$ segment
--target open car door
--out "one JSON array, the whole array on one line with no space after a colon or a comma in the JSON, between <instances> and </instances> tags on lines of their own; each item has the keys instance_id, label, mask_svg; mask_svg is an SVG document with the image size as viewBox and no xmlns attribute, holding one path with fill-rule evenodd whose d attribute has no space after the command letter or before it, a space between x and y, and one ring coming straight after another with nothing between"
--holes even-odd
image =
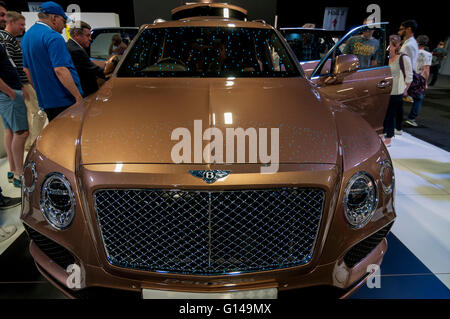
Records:
<instances>
[{"instance_id":1,"label":"open car door","mask_svg":"<svg viewBox=\"0 0 450 319\"><path fill-rule=\"evenodd\" d=\"M317 87L320 92L343 103L351 110L358 113L379 133L383 131L383 124L389 101L392 85L392 78L386 55L386 23L377 23L364 25L356 28L347 33L321 60L310 74L310 79Z\"/></svg>"}]
</instances>

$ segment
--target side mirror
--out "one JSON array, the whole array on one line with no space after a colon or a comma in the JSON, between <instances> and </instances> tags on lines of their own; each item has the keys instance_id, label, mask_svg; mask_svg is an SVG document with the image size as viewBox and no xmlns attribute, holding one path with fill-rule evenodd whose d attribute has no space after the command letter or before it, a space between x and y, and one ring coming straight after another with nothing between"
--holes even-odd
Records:
<instances>
[{"instance_id":1,"label":"side mirror","mask_svg":"<svg viewBox=\"0 0 450 319\"><path fill-rule=\"evenodd\" d=\"M336 84L341 82L347 76L357 71L360 65L359 60L357 56L352 54L345 54L337 56L334 64L334 68L332 74L333 75L326 80L325 81L326 84Z\"/></svg>"},{"instance_id":2,"label":"side mirror","mask_svg":"<svg viewBox=\"0 0 450 319\"><path fill-rule=\"evenodd\" d=\"M337 77L343 77L347 76L352 73L356 72L358 70L360 65L359 60L357 56L352 54L348 54L344 55L341 55L336 58L335 64L333 72L333 75Z\"/></svg>"},{"instance_id":3,"label":"side mirror","mask_svg":"<svg viewBox=\"0 0 450 319\"><path fill-rule=\"evenodd\" d=\"M116 55L112 55L106 62L104 70L105 75L111 74L113 72L119 61L119 57Z\"/></svg>"}]
</instances>

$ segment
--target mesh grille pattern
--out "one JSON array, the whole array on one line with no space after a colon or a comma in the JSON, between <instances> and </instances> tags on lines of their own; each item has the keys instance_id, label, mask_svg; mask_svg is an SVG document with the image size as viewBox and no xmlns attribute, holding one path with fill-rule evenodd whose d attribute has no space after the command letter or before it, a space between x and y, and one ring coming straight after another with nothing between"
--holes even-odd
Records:
<instances>
[{"instance_id":1,"label":"mesh grille pattern","mask_svg":"<svg viewBox=\"0 0 450 319\"><path fill-rule=\"evenodd\" d=\"M386 237L392 225L392 223L360 242L354 246L348 251L344 257L344 260L347 266L351 268L361 261Z\"/></svg>"},{"instance_id":2,"label":"mesh grille pattern","mask_svg":"<svg viewBox=\"0 0 450 319\"><path fill-rule=\"evenodd\" d=\"M118 266L153 271L205 275L214 275L235 272L258 271L290 267L310 262L321 218L324 200L324 191L317 189L293 189L224 191L209 192L204 191L152 190L99 190L94 195L96 212L109 262Z\"/></svg>"},{"instance_id":3,"label":"mesh grille pattern","mask_svg":"<svg viewBox=\"0 0 450 319\"><path fill-rule=\"evenodd\" d=\"M25 224L23 224L30 238L38 247L44 253L57 264L64 269L65 269L70 265L75 263L75 260L73 256L68 250L36 231Z\"/></svg>"}]
</instances>

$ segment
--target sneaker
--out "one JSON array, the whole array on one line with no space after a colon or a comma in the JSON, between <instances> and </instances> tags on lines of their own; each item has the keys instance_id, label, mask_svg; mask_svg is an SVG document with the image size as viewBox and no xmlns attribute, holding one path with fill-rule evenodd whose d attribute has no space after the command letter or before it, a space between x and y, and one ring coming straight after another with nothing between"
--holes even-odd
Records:
<instances>
[{"instance_id":1,"label":"sneaker","mask_svg":"<svg viewBox=\"0 0 450 319\"><path fill-rule=\"evenodd\" d=\"M8 181L9 183L13 183L14 175L14 173L12 172L8 172L7 175Z\"/></svg>"},{"instance_id":2,"label":"sneaker","mask_svg":"<svg viewBox=\"0 0 450 319\"><path fill-rule=\"evenodd\" d=\"M14 178L13 181L13 186L19 188L21 188L21 181L20 179Z\"/></svg>"},{"instance_id":3,"label":"sneaker","mask_svg":"<svg viewBox=\"0 0 450 319\"><path fill-rule=\"evenodd\" d=\"M402 100L405 102L412 103L414 102L413 98L410 96L403 96Z\"/></svg>"},{"instance_id":4,"label":"sneaker","mask_svg":"<svg viewBox=\"0 0 450 319\"><path fill-rule=\"evenodd\" d=\"M20 205L22 200L21 197L13 198L8 197L0 195L0 210L5 210Z\"/></svg>"},{"instance_id":5,"label":"sneaker","mask_svg":"<svg viewBox=\"0 0 450 319\"><path fill-rule=\"evenodd\" d=\"M410 125L414 127L417 127L418 125L415 120L411 119L407 119L405 122Z\"/></svg>"},{"instance_id":6,"label":"sneaker","mask_svg":"<svg viewBox=\"0 0 450 319\"><path fill-rule=\"evenodd\" d=\"M2 242L6 240L12 236L13 235L14 235L17 230L17 227L14 225L7 225L9 226L0 227L0 242Z\"/></svg>"},{"instance_id":7,"label":"sneaker","mask_svg":"<svg viewBox=\"0 0 450 319\"><path fill-rule=\"evenodd\" d=\"M404 131L400 130L395 129L395 135L401 135L404 133L402 132Z\"/></svg>"}]
</instances>

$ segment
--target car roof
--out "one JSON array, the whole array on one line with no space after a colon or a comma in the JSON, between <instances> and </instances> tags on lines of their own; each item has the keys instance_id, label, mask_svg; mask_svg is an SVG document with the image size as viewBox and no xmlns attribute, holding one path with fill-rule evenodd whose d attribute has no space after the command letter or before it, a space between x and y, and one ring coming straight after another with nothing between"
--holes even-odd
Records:
<instances>
[{"instance_id":1,"label":"car roof","mask_svg":"<svg viewBox=\"0 0 450 319\"><path fill-rule=\"evenodd\" d=\"M175 8L171 10L172 18L173 20L177 20L189 17L200 16L217 16L239 20L247 20L247 10L244 9L238 6L226 3L215 3L210 0L202 0L201 2L187 3L181 6Z\"/></svg>"},{"instance_id":2,"label":"car roof","mask_svg":"<svg viewBox=\"0 0 450 319\"><path fill-rule=\"evenodd\" d=\"M120 29L126 30L128 29L139 30L139 27L98 27L96 28L91 29L94 30L104 30L115 29L113 30Z\"/></svg>"},{"instance_id":3,"label":"car roof","mask_svg":"<svg viewBox=\"0 0 450 319\"><path fill-rule=\"evenodd\" d=\"M182 19L174 21L168 21L145 25L141 26L141 29L166 28L177 27L227 27L248 28L273 29L273 27L262 21L245 21L225 18L221 17L207 16L202 16L200 17L195 17Z\"/></svg>"},{"instance_id":4,"label":"car roof","mask_svg":"<svg viewBox=\"0 0 450 319\"><path fill-rule=\"evenodd\" d=\"M244 9L238 6L226 3L200 2L198 3L187 3L184 5L175 8L171 10L172 15L181 11L187 10L199 7L222 8L226 8L237 11L245 15L247 15L247 10Z\"/></svg>"},{"instance_id":5,"label":"car roof","mask_svg":"<svg viewBox=\"0 0 450 319\"><path fill-rule=\"evenodd\" d=\"M313 31L331 31L326 29L320 28L312 28L296 27L284 27L279 29L282 31L298 30Z\"/></svg>"}]
</instances>

